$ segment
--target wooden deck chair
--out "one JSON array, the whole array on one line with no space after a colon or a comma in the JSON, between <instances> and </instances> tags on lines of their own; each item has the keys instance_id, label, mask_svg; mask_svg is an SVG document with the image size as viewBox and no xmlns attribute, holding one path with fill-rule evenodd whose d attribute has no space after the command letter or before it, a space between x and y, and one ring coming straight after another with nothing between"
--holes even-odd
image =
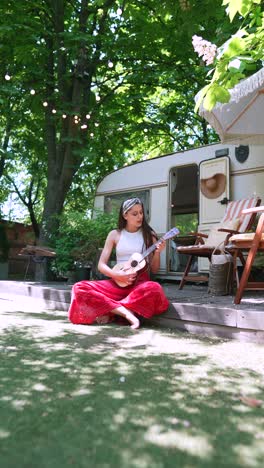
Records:
<instances>
[{"instance_id":1,"label":"wooden deck chair","mask_svg":"<svg viewBox=\"0 0 264 468\"><path fill-rule=\"evenodd\" d=\"M244 210L243 213L247 215L253 214L262 213L259 218L256 230L254 233L237 234L230 237L228 246L228 250L233 254L234 262L234 269L237 281L237 289L234 301L235 305L240 303L245 290L264 290L264 281L258 281L250 280L251 271L256 254L261 251L264 252L264 206L260 206L258 207ZM243 256L243 252L246 252L247 256L246 261L244 265L243 271L240 282L237 272L237 257L241 258L241 253Z\"/></svg>"},{"instance_id":2,"label":"wooden deck chair","mask_svg":"<svg viewBox=\"0 0 264 468\"><path fill-rule=\"evenodd\" d=\"M234 234L243 233L250 229L256 217L256 212L246 214L242 214L243 210L247 208L253 208L259 206L261 202L260 197L251 197L251 198L234 201L228 203L223 219L219 224L212 228L208 235L199 232L193 233L189 233L193 236L195 235L196 239L194 244L189 246L181 246L177 247L178 254L179 253L190 255L178 289L182 289L187 281L196 282L208 282L208 275L189 275L190 270L195 257L203 257L211 259L212 254L219 245L225 245L228 241L229 237ZM239 253L239 257L243 263L243 258Z\"/></svg>"}]
</instances>

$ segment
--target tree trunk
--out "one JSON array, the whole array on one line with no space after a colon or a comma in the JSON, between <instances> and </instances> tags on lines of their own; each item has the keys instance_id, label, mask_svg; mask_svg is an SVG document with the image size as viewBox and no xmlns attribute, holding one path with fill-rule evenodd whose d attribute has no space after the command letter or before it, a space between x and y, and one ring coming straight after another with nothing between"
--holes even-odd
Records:
<instances>
[{"instance_id":1,"label":"tree trunk","mask_svg":"<svg viewBox=\"0 0 264 468\"><path fill-rule=\"evenodd\" d=\"M101 47L100 34L103 34L109 8L114 4L114 0L106 0L102 6L103 14L99 14L97 19L98 25L98 38L96 47L92 52L87 47L86 42L80 40L77 56L77 61L70 80L69 71L66 67L66 62L63 55L62 39L64 30L64 0L52 0L53 23L55 31L54 36L49 35L45 38L49 54L47 65L48 84L46 90L47 100L49 104L46 108L46 139L48 158L48 182L39 240L39 244L49 244L53 235L55 235L59 226L59 217L63 210L64 202L74 177L82 162L80 151L87 143L87 136L74 121L74 114L82 118L88 113L92 113L91 92L92 76L96 73ZM61 124L59 141L57 140L58 130L56 126L56 120L52 112L52 98L49 102L49 96L54 96L55 83L58 83L62 101L61 106L72 110ZM91 12L88 8L86 0L81 0L79 12L79 29L82 34L92 34L95 26L94 21L91 31L87 32L87 21ZM54 63L54 51L58 51L58 62ZM68 80L64 80L66 75Z\"/></svg>"}]
</instances>

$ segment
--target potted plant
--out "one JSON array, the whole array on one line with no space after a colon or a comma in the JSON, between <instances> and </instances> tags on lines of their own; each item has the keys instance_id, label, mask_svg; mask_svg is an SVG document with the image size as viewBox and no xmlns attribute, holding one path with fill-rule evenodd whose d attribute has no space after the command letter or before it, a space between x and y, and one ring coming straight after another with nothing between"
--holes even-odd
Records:
<instances>
[{"instance_id":1,"label":"potted plant","mask_svg":"<svg viewBox=\"0 0 264 468\"><path fill-rule=\"evenodd\" d=\"M0 224L0 280L4 280L8 279L8 260L9 256L10 244L9 244L4 224Z\"/></svg>"},{"instance_id":2,"label":"potted plant","mask_svg":"<svg viewBox=\"0 0 264 468\"><path fill-rule=\"evenodd\" d=\"M55 248L57 255L56 262L60 273L68 277L70 282L74 282L86 279L90 279L91 276L97 276L96 268L99 256L100 247L102 248L107 235L110 230L115 228L117 224L117 214L110 214L100 213L94 218L89 218L82 213L68 213L63 216L61 221L59 234L56 239L55 244Z\"/></svg>"}]
</instances>

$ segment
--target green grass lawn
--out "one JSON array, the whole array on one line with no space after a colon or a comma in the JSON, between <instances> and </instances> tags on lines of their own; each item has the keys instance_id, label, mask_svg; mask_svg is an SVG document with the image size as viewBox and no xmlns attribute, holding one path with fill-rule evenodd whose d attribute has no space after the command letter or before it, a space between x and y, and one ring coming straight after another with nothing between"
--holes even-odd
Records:
<instances>
[{"instance_id":1,"label":"green grass lawn","mask_svg":"<svg viewBox=\"0 0 264 468\"><path fill-rule=\"evenodd\" d=\"M45 468L92 467L152 468L175 467L185 468L250 467L264 467L264 406L251 407L240 400L242 395L264 401L263 374L264 357L263 346L201 337L145 326L133 333L129 327L113 325L97 326L74 326L68 322L65 312L6 311L0 313L0 348L1 352L0 371L0 462L2 468Z\"/></svg>"}]
</instances>

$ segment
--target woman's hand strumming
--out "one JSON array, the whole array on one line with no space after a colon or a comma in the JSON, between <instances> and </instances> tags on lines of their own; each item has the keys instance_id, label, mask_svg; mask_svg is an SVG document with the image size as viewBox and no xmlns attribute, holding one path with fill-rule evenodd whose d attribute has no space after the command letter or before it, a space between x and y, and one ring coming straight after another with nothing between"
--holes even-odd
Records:
<instances>
[{"instance_id":1,"label":"woman's hand strumming","mask_svg":"<svg viewBox=\"0 0 264 468\"><path fill-rule=\"evenodd\" d=\"M124 286L128 286L132 284L135 280L137 276L137 274L136 272L128 273L122 270L117 271L112 269L112 273L114 273L111 275L112 279L124 284Z\"/></svg>"}]
</instances>

